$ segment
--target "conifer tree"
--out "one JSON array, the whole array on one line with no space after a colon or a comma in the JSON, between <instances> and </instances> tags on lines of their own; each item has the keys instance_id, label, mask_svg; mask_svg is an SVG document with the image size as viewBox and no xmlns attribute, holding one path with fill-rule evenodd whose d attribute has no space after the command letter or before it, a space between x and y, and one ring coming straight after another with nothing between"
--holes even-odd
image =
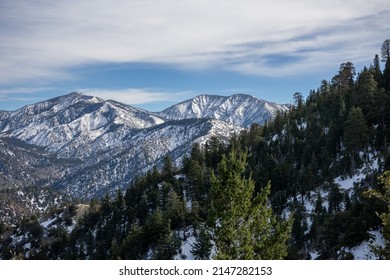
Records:
<instances>
[{"instance_id":1,"label":"conifer tree","mask_svg":"<svg viewBox=\"0 0 390 280\"><path fill-rule=\"evenodd\" d=\"M350 153L351 157L351 171L353 172L356 167L356 153L361 149L367 145L369 135L368 132L368 128L362 110L358 107L352 107L351 111L349 112L348 117L344 125L344 138L345 144Z\"/></svg>"},{"instance_id":2,"label":"conifer tree","mask_svg":"<svg viewBox=\"0 0 390 280\"><path fill-rule=\"evenodd\" d=\"M366 70L362 72L359 76L357 86L357 98L359 106L362 110L362 111L369 120L373 119L374 112L373 111L374 106L375 96L378 90L377 83L375 80L374 75L372 70L370 71L366 69Z\"/></svg>"},{"instance_id":3,"label":"conifer tree","mask_svg":"<svg viewBox=\"0 0 390 280\"><path fill-rule=\"evenodd\" d=\"M292 219L282 223L273 215L272 210L268 205L268 196L270 193L270 184L267 185L260 194L254 195L254 188L255 184L251 177L247 178L245 177L247 153L238 153L233 149L227 156L223 156L221 161L218 165L217 174L212 174L211 181L211 217L212 222L210 226L211 237L215 245L215 249L216 253L214 258L219 259L283 259L287 254L287 243L291 230Z\"/></svg>"},{"instance_id":4,"label":"conifer tree","mask_svg":"<svg viewBox=\"0 0 390 280\"><path fill-rule=\"evenodd\" d=\"M376 190L370 190L365 193L369 196L372 196L377 198L384 202L387 206L387 212L378 215L382 219L383 229L383 234L385 241L384 247L378 247L376 251L380 257L385 259L390 260L390 171L386 171L380 178L380 182L384 185L384 191L385 192L381 193Z\"/></svg>"},{"instance_id":5,"label":"conifer tree","mask_svg":"<svg viewBox=\"0 0 390 280\"><path fill-rule=\"evenodd\" d=\"M329 194L329 210L328 208L329 213L334 213L341 210L341 204L343 199L343 195L340 191L339 186L338 184L331 183Z\"/></svg>"},{"instance_id":6,"label":"conifer tree","mask_svg":"<svg viewBox=\"0 0 390 280\"><path fill-rule=\"evenodd\" d=\"M121 258L126 259L140 259L144 258L143 254L144 249L143 246L144 240L142 234L142 229L136 224L132 224L130 229L126 237L122 242L120 248L120 254Z\"/></svg>"},{"instance_id":7,"label":"conifer tree","mask_svg":"<svg viewBox=\"0 0 390 280\"><path fill-rule=\"evenodd\" d=\"M0 235L4 233L6 229L6 228L5 224L1 221L0 222Z\"/></svg>"},{"instance_id":8,"label":"conifer tree","mask_svg":"<svg viewBox=\"0 0 390 280\"><path fill-rule=\"evenodd\" d=\"M373 65L372 65L371 69L374 75L375 81L377 82L378 86L381 86L382 84L382 73L380 67L380 60L378 55L376 54L373 61Z\"/></svg>"},{"instance_id":9,"label":"conifer tree","mask_svg":"<svg viewBox=\"0 0 390 280\"><path fill-rule=\"evenodd\" d=\"M382 62L386 62L390 60L390 39L386 39L382 44L381 49Z\"/></svg>"},{"instance_id":10,"label":"conifer tree","mask_svg":"<svg viewBox=\"0 0 390 280\"><path fill-rule=\"evenodd\" d=\"M176 168L173 163L172 158L170 155L166 155L164 158L163 162L162 177L163 180L170 183L173 183L174 179L174 174L176 170Z\"/></svg>"},{"instance_id":11,"label":"conifer tree","mask_svg":"<svg viewBox=\"0 0 390 280\"><path fill-rule=\"evenodd\" d=\"M205 260L209 259L211 253L212 245L209 234L208 233L204 226L200 226L199 233L196 233L196 241L193 245L191 251L191 252L197 260Z\"/></svg>"},{"instance_id":12,"label":"conifer tree","mask_svg":"<svg viewBox=\"0 0 390 280\"><path fill-rule=\"evenodd\" d=\"M170 191L168 195L166 206L166 215L169 220L171 220L171 224L174 229L182 227L186 224L185 223L186 208L183 201L180 198L175 191Z\"/></svg>"},{"instance_id":13,"label":"conifer tree","mask_svg":"<svg viewBox=\"0 0 390 280\"><path fill-rule=\"evenodd\" d=\"M381 52L382 62L386 63L385 64L385 68L383 72L383 80L385 89L389 94L390 90L390 39L386 39L383 43L381 47Z\"/></svg>"},{"instance_id":14,"label":"conifer tree","mask_svg":"<svg viewBox=\"0 0 390 280\"><path fill-rule=\"evenodd\" d=\"M170 220L168 220L164 222L164 223L159 235L159 239L157 240L157 244L154 250L153 254L153 258L159 260L169 260L173 259L176 254L178 254L180 248L181 242L179 238L176 233L171 230L170 224Z\"/></svg>"}]
</instances>

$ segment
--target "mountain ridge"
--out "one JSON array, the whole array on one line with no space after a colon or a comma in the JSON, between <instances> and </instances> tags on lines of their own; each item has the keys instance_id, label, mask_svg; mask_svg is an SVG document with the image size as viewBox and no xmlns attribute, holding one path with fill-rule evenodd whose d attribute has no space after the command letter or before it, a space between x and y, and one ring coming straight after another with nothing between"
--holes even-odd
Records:
<instances>
[{"instance_id":1,"label":"mountain ridge","mask_svg":"<svg viewBox=\"0 0 390 280\"><path fill-rule=\"evenodd\" d=\"M245 94L236 94L229 96L208 95L203 94L176 104L160 112L155 112L156 115L168 119L204 118L209 118L221 120L231 124L245 127L249 127L252 123L257 123L261 124L276 114L277 111L284 111L288 110L288 106L270 102Z\"/></svg>"},{"instance_id":2,"label":"mountain ridge","mask_svg":"<svg viewBox=\"0 0 390 280\"><path fill-rule=\"evenodd\" d=\"M36 147L44 151L37 154L36 162L43 162L48 155L58 169L58 173L50 180L43 181L31 180L22 181L21 186L38 186L40 181L43 187L53 187L58 190L64 191L69 195L88 199L92 197L101 196L106 192L111 193L116 189L124 189L135 177L160 164L166 155L170 155L176 164L180 164L183 157L194 143L206 143L213 136L226 143L230 137L257 120L262 121L257 117L263 114L272 118L272 112L263 112L263 107L274 104L243 94L229 96L201 95L170 107L179 106L184 103L202 103L197 115L182 111L182 117L168 114L167 109L160 113L155 113L133 107L114 100L105 100L98 97L85 95L80 92L73 92L68 94L25 106L14 111L0 111L0 138L6 138L8 142L19 141L26 144L26 150ZM32 172L37 172L45 166L39 165ZM218 105L223 107L224 114L217 110ZM66 167L61 163L65 159ZM260 113L253 109L257 107ZM34 178L33 174L26 175Z\"/></svg>"}]
</instances>

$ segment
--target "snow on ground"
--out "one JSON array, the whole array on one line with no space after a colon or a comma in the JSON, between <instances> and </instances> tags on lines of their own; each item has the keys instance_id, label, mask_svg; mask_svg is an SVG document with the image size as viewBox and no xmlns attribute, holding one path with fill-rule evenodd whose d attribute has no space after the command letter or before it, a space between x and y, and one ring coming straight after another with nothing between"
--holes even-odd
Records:
<instances>
[{"instance_id":1,"label":"snow on ground","mask_svg":"<svg viewBox=\"0 0 390 280\"><path fill-rule=\"evenodd\" d=\"M66 230L69 235L73 230L74 230L76 226L76 223L73 219L72 224L72 225L66 227Z\"/></svg>"},{"instance_id":2,"label":"snow on ground","mask_svg":"<svg viewBox=\"0 0 390 280\"><path fill-rule=\"evenodd\" d=\"M341 248L344 249L346 253L350 252L354 255L354 259L359 260L373 260L377 259L377 257L372 250L371 246L384 246L384 239L382 234L378 231L369 231L370 236L369 240L363 242L359 245L349 249L350 248Z\"/></svg>"},{"instance_id":3,"label":"snow on ground","mask_svg":"<svg viewBox=\"0 0 390 280\"><path fill-rule=\"evenodd\" d=\"M367 157L368 157L368 161L362 168L358 169L355 175L351 177L346 178L342 176L340 176L334 179L334 183L339 184L341 189L345 190L349 190L353 188L354 184L354 183L358 183L363 180L369 175L379 168L379 161L380 159L375 154L371 153L369 153ZM363 154L359 155L363 158L364 156Z\"/></svg>"},{"instance_id":4,"label":"snow on ground","mask_svg":"<svg viewBox=\"0 0 390 280\"><path fill-rule=\"evenodd\" d=\"M313 251L309 253L312 260L314 260L318 258L320 256L318 252L314 251Z\"/></svg>"},{"instance_id":5,"label":"snow on ground","mask_svg":"<svg viewBox=\"0 0 390 280\"><path fill-rule=\"evenodd\" d=\"M56 216L54 217L53 218L43 222L41 222L41 226L44 228L48 228L51 224L57 220L57 217Z\"/></svg>"},{"instance_id":6,"label":"snow on ground","mask_svg":"<svg viewBox=\"0 0 390 280\"><path fill-rule=\"evenodd\" d=\"M192 229L188 232L189 236L186 239L186 240L182 242L181 252L182 253L175 256L174 259L183 259L182 255L183 256L185 256L185 259L188 260L194 260L194 256L191 252L193 245L196 241L194 236L193 235L193 231Z\"/></svg>"},{"instance_id":7,"label":"snow on ground","mask_svg":"<svg viewBox=\"0 0 390 280\"><path fill-rule=\"evenodd\" d=\"M366 174L362 173L358 173L352 177L344 178L341 176L340 176L335 179L334 178L334 183L338 184L342 190L349 190L353 188L355 182L356 183L357 183L366 178Z\"/></svg>"}]
</instances>

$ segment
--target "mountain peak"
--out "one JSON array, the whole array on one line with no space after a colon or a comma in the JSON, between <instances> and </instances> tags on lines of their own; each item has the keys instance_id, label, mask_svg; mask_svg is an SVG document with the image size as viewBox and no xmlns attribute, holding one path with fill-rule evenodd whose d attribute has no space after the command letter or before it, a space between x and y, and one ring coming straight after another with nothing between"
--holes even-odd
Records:
<instances>
[{"instance_id":1,"label":"mountain peak","mask_svg":"<svg viewBox=\"0 0 390 280\"><path fill-rule=\"evenodd\" d=\"M156 114L168 120L174 120L194 118L210 118L224 121L230 124L247 127L254 123L263 123L274 115L278 111L283 111L288 110L286 106L268 102L246 94L237 94L229 96L208 95L203 94L170 107L162 112Z\"/></svg>"},{"instance_id":2,"label":"mountain peak","mask_svg":"<svg viewBox=\"0 0 390 280\"><path fill-rule=\"evenodd\" d=\"M88 147L90 142L95 141L102 141L101 147L104 148L107 144L103 142L110 138L111 143L120 143L121 139L130 131L134 129L142 129L162 123L161 119L144 111L118 103L109 102L97 97L85 95L79 92L72 92L72 93L54 98L34 104L28 105L9 114L0 114L0 136L13 137L34 145L46 148L48 151L58 153L62 156L67 157L74 156L80 158L89 153Z\"/></svg>"}]
</instances>

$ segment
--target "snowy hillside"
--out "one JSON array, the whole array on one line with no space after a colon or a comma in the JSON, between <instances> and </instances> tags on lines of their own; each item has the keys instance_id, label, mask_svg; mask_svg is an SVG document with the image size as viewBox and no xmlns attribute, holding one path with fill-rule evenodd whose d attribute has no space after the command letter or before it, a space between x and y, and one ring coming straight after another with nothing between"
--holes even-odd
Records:
<instances>
[{"instance_id":1,"label":"snowy hillside","mask_svg":"<svg viewBox=\"0 0 390 280\"><path fill-rule=\"evenodd\" d=\"M110 100L106 101L100 98L84 95L78 91L69 94L27 106L12 112L0 111L0 138L9 143L19 143L24 146L27 154L34 149L40 152L36 156L35 162L47 162L47 164L32 164L27 160L15 162L13 170L21 170L3 176L7 181L16 182L21 173L23 178L45 177L22 181L19 186L30 186L37 185L52 187L66 191L68 195L86 198L102 195L106 192L112 193L115 188L124 188L137 176L159 164L168 153L176 164L181 164L181 160L195 142L205 143L213 136L225 141L245 127L249 126L253 123L261 123L275 115L278 110L286 110L286 107L263 101L247 95L234 95L230 97L203 95L171 107L160 113L152 113ZM0 166L13 158L4 151ZM53 170L47 171L50 165Z\"/></svg>"},{"instance_id":2,"label":"snowy hillside","mask_svg":"<svg viewBox=\"0 0 390 280\"><path fill-rule=\"evenodd\" d=\"M96 196L101 196L108 192L112 194L117 188L125 189L136 176L141 175L152 168L155 165L160 165L165 155L169 154L177 164L181 164L181 159L189 150L193 143L198 142L205 142L213 136L223 139L238 133L241 129L237 127L230 126L223 122L207 120L202 119L198 120L188 120L171 122L167 122L160 125L143 130L133 135L131 133L124 138L120 146L111 149L107 149L105 153L99 153L89 159L82 164L74 166L63 178L54 185L58 189L65 190L67 194L78 197L90 198Z\"/></svg>"},{"instance_id":3,"label":"snowy hillside","mask_svg":"<svg viewBox=\"0 0 390 280\"><path fill-rule=\"evenodd\" d=\"M238 94L227 97L211 95L201 95L173 106L161 112L162 113L155 113L163 118L177 120L191 118L208 118L220 120L239 126L248 127L253 123L257 123L261 124L276 115L277 111L284 111L289 110L287 106L273 103L258 99L252 96L242 94Z\"/></svg>"}]
</instances>

